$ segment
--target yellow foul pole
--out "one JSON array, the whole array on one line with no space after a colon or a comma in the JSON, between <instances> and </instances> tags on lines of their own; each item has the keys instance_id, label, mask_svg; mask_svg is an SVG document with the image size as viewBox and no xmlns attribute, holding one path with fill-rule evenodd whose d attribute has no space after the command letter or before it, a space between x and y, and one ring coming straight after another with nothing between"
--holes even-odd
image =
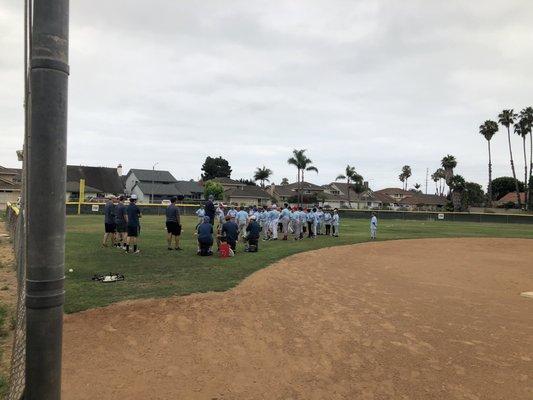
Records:
<instances>
[{"instance_id":1,"label":"yellow foul pole","mask_svg":"<svg viewBox=\"0 0 533 400\"><path fill-rule=\"evenodd\" d=\"M79 193L78 210L77 214L80 215L81 213L81 206L84 200L85 194L85 181L84 179L80 179L79 186Z\"/></svg>"}]
</instances>

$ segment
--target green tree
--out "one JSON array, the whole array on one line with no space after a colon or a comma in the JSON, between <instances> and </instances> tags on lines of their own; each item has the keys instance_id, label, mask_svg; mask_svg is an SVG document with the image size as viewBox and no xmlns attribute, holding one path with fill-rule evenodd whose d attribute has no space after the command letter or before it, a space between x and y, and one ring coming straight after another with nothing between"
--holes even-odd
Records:
<instances>
[{"instance_id":1,"label":"green tree","mask_svg":"<svg viewBox=\"0 0 533 400\"><path fill-rule=\"evenodd\" d=\"M453 177L453 171L456 166L457 166L457 162L454 156L448 154L447 156L443 157L441 161L441 165L444 170L446 184L450 187L451 178Z\"/></svg>"},{"instance_id":2,"label":"green tree","mask_svg":"<svg viewBox=\"0 0 533 400\"><path fill-rule=\"evenodd\" d=\"M520 193L514 164L512 148L511 141L510 128L514 123L517 116L512 109L507 109L502 111L498 116L498 122L503 126L507 127L508 139L508 144L510 156L510 161L512 172L513 177L515 180L515 188L517 199L518 206L521 208L521 204Z\"/></svg>"},{"instance_id":3,"label":"green tree","mask_svg":"<svg viewBox=\"0 0 533 400\"><path fill-rule=\"evenodd\" d=\"M491 149L491 140L494 135L498 130L498 124L494 121L490 120L486 120L479 128L479 133L484 136L487 141L488 145L488 151L489 161L488 165L489 177L489 182L487 190L488 192L488 196L489 208L492 204L493 199L491 183L492 181L492 172Z\"/></svg>"},{"instance_id":4,"label":"green tree","mask_svg":"<svg viewBox=\"0 0 533 400\"><path fill-rule=\"evenodd\" d=\"M527 193L528 191L528 209L531 210L533 209L533 187L532 183L533 179L533 134L532 130L533 122L533 107L527 107L520 112L520 116L521 120L526 120L529 126L530 156L529 169L528 188Z\"/></svg>"},{"instance_id":5,"label":"green tree","mask_svg":"<svg viewBox=\"0 0 533 400\"><path fill-rule=\"evenodd\" d=\"M355 167L347 165L345 169L345 173L337 176L336 180L346 180L347 186L347 191L349 207L351 208L350 192L351 184L355 184L362 185L363 183L363 177L356 172ZM354 189L356 188L351 188Z\"/></svg>"},{"instance_id":6,"label":"green tree","mask_svg":"<svg viewBox=\"0 0 533 400\"><path fill-rule=\"evenodd\" d=\"M206 199L210 196L208 195L213 195L216 200L222 200L224 189L222 185L218 182L212 181L207 181L204 185L204 195Z\"/></svg>"},{"instance_id":7,"label":"green tree","mask_svg":"<svg viewBox=\"0 0 533 400\"><path fill-rule=\"evenodd\" d=\"M484 203L485 195L482 187L480 184L473 182L466 182L464 190L463 203L466 207L475 206L480 206Z\"/></svg>"},{"instance_id":8,"label":"green tree","mask_svg":"<svg viewBox=\"0 0 533 400\"><path fill-rule=\"evenodd\" d=\"M298 172L297 178L298 186L298 204L301 205L302 199L301 188L301 184L304 180L304 171L314 171L318 173L318 169L312 165L312 161L305 154L306 150L304 149L298 150L294 148L292 157L287 160L288 164L296 167Z\"/></svg>"},{"instance_id":9,"label":"green tree","mask_svg":"<svg viewBox=\"0 0 533 400\"><path fill-rule=\"evenodd\" d=\"M288 178L284 177L284 179L283 177L280 184L283 185L288 185L289 183L289 182Z\"/></svg>"},{"instance_id":10,"label":"green tree","mask_svg":"<svg viewBox=\"0 0 533 400\"><path fill-rule=\"evenodd\" d=\"M527 135L531 134L531 126L527 119L521 119L514 125L514 132L522 138L523 142L524 171L524 182L526 183L525 198L525 204L528 205L528 197L527 199L528 192L527 188L528 176L528 168L526 146L526 141Z\"/></svg>"},{"instance_id":11,"label":"green tree","mask_svg":"<svg viewBox=\"0 0 533 400\"><path fill-rule=\"evenodd\" d=\"M273 173L273 171L264 166L261 168L257 167L255 172L254 175L254 180L257 181L261 181L261 187L263 188L265 187L264 182L266 181L270 182L269 178Z\"/></svg>"},{"instance_id":12,"label":"green tree","mask_svg":"<svg viewBox=\"0 0 533 400\"><path fill-rule=\"evenodd\" d=\"M491 183L494 199L498 200L507 194L511 192L515 191L515 187L516 181L513 177L499 177L494 179ZM522 191L524 190L524 183L518 181L519 190Z\"/></svg>"},{"instance_id":13,"label":"green tree","mask_svg":"<svg viewBox=\"0 0 533 400\"><path fill-rule=\"evenodd\" d=\"M461 211L463 203L463 196L465 191L466 185L465 179L460 175L455 175L450 179L450 183L449 185L452 192L451 193L452 200L454 211Z\"/></svg>"},{"instance_id":14,"label":"green tree","mask_svg":"<svg viewBox=\"0 0 533 400\"><path fill-rule=\"evenodd\" d=\"M227 160L226 160L220 156L215 158L208 156L205 160L201 168L202 172L202 180L207 181L219 177L225 177L230 178L232 170Z\"/></svg>"},{"instance_id":15,"label":"green tree","mask_svg":"<svg viewBox=\"0 0 533 400\"><path fill-rule=\"evenodd\" d=\"M402 167L402 171L400 177L403 177L403 181L401 178L400 180L405 183L403 189L406 190L407 190L408 186L408 180L409 178L412 174L411 167L407 165L405 165Z\"/></svg>"}]
</instances>

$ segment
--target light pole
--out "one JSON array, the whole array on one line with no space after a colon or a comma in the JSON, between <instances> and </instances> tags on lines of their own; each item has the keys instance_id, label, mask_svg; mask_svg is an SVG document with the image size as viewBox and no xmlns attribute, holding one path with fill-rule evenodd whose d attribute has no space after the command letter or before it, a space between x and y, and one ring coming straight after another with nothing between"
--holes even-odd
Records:
<instances>
[{"instance_id":1,"label":"light pole","mask_svg":"<svg viewBox=\"0 0 533 400\"><path fill-rule=\"evenodd\" d=\"M153 204L154 196L154 184L155 166L156 166L160 163L156 162L153 166L152 171L153 171L152 176L152 182L151 195L151 199L150 203Z\"/></svg>"}]
</instances>

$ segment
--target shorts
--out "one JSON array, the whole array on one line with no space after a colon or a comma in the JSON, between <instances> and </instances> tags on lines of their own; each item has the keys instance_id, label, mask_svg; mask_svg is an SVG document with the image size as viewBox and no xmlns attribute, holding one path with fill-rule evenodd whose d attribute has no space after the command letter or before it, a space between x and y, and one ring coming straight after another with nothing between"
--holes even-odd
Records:
<instances>
[{"instance_id":1,"label":"shorts","mask_svg":"<svg viewBox=\"0 0 533 400\"><path fill-rule=\"evenodd\" d=\"M138 226L127 226L127 232L128 236L132 237L136 237L139 235L140 227Z\"/></svg>"},{"instance_id":2,"label":"shorts","mask_svg":"<svg viewBox=\"0 0 533 400\"><path fill-rule=\"evenodd\" d=\"M125 221L121 222L116 223L116 231L120 233L125 233L127 230L127 226Z\"/></svg>"},{"instance_id":3,"label":"shorts","mask_svg":"<svg viewBox=\"0 0 533 400\"><path fill-rule=\"evenodd\" d=\"M107 224L109 223L105 223L105 233L115 233L116 229L116 225L113 223Z\"/></svg>"},{"instance_id":4,"label":"shorts","mask_svg":"<svg viewBox=\"0 0 533 400\"><path fill-rule=\"evenodd\" d=\"M168 221L167 220L166 225L167 232L174 236L180 236L181 232L181 225L176 222Z\"/></svg>"}]
</instances>

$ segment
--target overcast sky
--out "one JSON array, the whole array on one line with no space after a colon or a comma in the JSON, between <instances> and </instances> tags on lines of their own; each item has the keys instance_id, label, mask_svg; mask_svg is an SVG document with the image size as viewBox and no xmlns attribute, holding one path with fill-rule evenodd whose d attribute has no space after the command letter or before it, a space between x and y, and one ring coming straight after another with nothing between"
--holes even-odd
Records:
<instances>
[{"instance_id":1,"label":"overcast sky","mask_svg":"<svg viewBox=\"0 0 533 400\"><path fill-rule=\"evenodd\" d=\"M256 167L265 165L275 171L272 180L278 184L283 176L293 181L297 172L285 162L294 148L305 148L320 172L307 174L310 181L323 184L332 181L349 163L370 182L372 188L401 185L397 178L404 163L413 167L411 182L424 184L426 167L433 173L443 155L452 154L459 160L457 171L468 180L487 183L487 142L478 134L478 126L486 119L495 119L502 108L521 109L533 103L533 0L476 0L272 1L193 1L71 0L68 163L114 167L121 162L125 168L157 168L169 170L179 179L198 178L204 157L221 155L229 160L235 178L251 178ZM23 146L23 1L0 0L0 165L18 167L15 151ZM505 131L500 131L493 141L494 176L510 175ZM520 138L512 137L519 172L523 170Z\"/></svg>"}]
</instances>

